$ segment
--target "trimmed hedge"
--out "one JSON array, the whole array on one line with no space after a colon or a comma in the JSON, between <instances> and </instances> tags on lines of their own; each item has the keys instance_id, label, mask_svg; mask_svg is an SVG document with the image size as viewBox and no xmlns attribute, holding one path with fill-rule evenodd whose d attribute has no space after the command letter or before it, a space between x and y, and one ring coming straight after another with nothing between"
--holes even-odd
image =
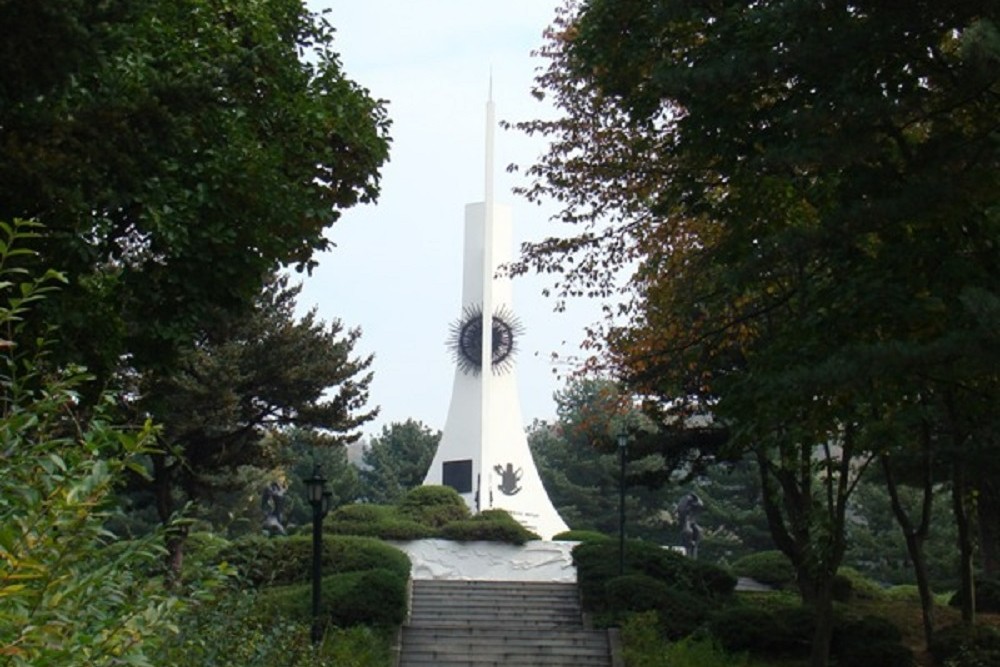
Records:
<instances>
[{"instance_id":1,"label":"trimmed hedge","mask_svg":"<svg viewBox=\"0 0 1000 667\"><path fill-rule=\"evenodd\" d=\"M429 485L417 487L408 491L399 503L399 514L431 528L439 528L451 522L466 520L470 518L470 511L464 499L453 488L445 486Z\"/></svg>"},{"instance_id":2,"label":"trimmed hedge","mask_svg":"<svg viewBox=\"0 0 1000 667\"><path fill-rule=\"evenodd\" d=\"M220 552L219 559L232 565L243 578L256 586L271 585L285 585L308 581L311 573L312 561L312 536L294 535L295 536L268 538L253 535L236 541ZM326 574L378 569L390 570L406 580L409 576L411 564L405 553L377 539L363 537L323 535L321 570Z\"/></svg>"},{"instance_id":3,"label":"trimmed hedge","mask_svg":"<svg viewBox=\"0 0 1000 667\"><path fill-rule=\"evenodd\" d=\"M321 604L320 613L323 620L335 626L346 627L357 625L384 626L400 625L405 619L407 608L407 580L397 572L385 569L374 569L365 571L341 573L323 577L321 584ZM311 584L295 584L267 589L260 594L259 605L262 614L304 621L311 619Z\"/></svg>"},{"instance_id":4,"label":"trimmed hedge","mask_svg":"<svg viewBox=\"0 0 1000 667\"><path fill-rule=\"evenodd\" d=\"M589 542L598 541L596 542L608 541L613 538L603 533L597 531L581 530L571 530L556 534L552 538L553 541L566 541Z\"/></svg>"},{"instance_id":5,"label":"trimmed hedge","mask_svg":"<svg viewBox=\"0 0 1000 667\"><path fill-rule=\"evenodd\" d=\"M671 589L689 594L716 603L730 599L736 583L735 577L717 566L690 559L685 556L654 544L629 540L626 544L624 574L642 574L667 584ZM614 609L607 596L606 583L619 576L619 555L617 542L601 541L597 542L584 542L574 547L572 554L577 571L584 609L594 612L606 612Z\"/></svg>"},{"instance_id":6,"label":"trimmed hedge","mask_svg":"<svg viewBox=\"0 0 1000 667\"><path fill-rule=\"evenodd\" d=\"M443 526L440 530L441 537L456 541L494 541L520 545L532 540L538 540L539 536L525 528L504 510L495 509L481 511L478 515L465 520L453 521Z\"/></svg>"},{"instance_id":7,"label":"trimmed hedge","mask_svg":"<svg viewBox=\"0 0 1000 667\"><path fill-rule=\"evenodd\" d=\"M326 533L341 535L351 535L405 541L428 538L436 536L436 530L401 514L397 506L369 504L353 504L340 507L333 511L324 522L323 529Z\"/></svg>"},{"instance_id":8,"label":"trimmed hedge","mask_svg":"<svg viewBox=\"0 0 1000 667\"><path fill-rule=\"evenodd\" d=\"M785 588L794 585L796 578L796 572L790 560L781 552L777 550L768 550L747 555L735 561L732 565L732 570L736 575L750 578L763 584L778 588Z\"/></svg>"}]
</instances>

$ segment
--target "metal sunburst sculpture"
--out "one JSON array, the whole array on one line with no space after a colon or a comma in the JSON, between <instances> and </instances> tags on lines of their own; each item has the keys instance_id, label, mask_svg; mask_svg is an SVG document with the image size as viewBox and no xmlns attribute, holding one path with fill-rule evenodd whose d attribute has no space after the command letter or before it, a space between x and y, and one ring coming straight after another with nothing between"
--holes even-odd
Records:
<instances>
[{"instance_id":1,"label":"metal sunburst sculpture","mask_svg":"<svg viewBox=\"0 0 1000 667\"><path fill-rule=\"evenodd\" d=\"M482 367L482 328L483 314L481 305L472 305L465 308L460 319L451 326L451 334L448 343L455 357L456 363L463 372L478 375ZM513 357L517 350L517 339L523 332L523 327L517 318L505 307L500 307L492 316L492 373L499 374L510 371L514 363Z\"/></svg>"}]
</instances>

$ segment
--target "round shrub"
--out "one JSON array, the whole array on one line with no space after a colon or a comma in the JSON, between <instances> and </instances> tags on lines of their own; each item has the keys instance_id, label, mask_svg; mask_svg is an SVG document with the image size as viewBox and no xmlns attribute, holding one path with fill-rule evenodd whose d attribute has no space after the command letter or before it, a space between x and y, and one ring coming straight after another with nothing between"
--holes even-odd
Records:
<instances>
[{"instance_id":1,"label":"round shrub","mask_svg":"<svg viewBox=\"0 0 1000 667\"><path fill-rule=\"evenodd\" d=\"M399 504L399 512L403 516L433 528L438 528L450 522L464 520L470 518L470 511L463 498L452 487L433 485L417 487L408 491Z\"/></svg>"},{"instance_id":2,"label":"round shrub","mask_svg":"<svg viewBox=\"0 0 1000 667\"><path fill-rule=\"evenodd\" d=\"M605 585L605 596L609 609L619 611L630 611L639 612L660 609L669 592L670 588L667 583L644 574L630 574L610 579Z\"/></svg>"},{"instance_id":3,"label":"round shrub","mask_svg":"<svg viewBox=\"0 0 1000 667\"><path fill-rule=\"evenodd\" d=\"M344 627L356 625L389 626L401 624L405 618L407 606L406 579L389 570L376 569L368 571L340 573L323 577L321 584L321 615L334 625ZM300 621L306 621L311 618L311 584L295 584L266 589L259 596L257 609L262 616L270 618L287 618Z\"/></svg>"},{"instance_id":4,"label":"round shrub","mask_svg":"<svg viewBox=\"0 0 1000 667\"><path fill-rule=\"evenodd\" d=\"M746 651L757 654L772 655L782 652L787 639L784 629L773 613L752 607L733 607L719 612L712 617L707 626L710 634L717 639L723 648L732 653Z\"/></svg>"},{"instance_id":5,"label":"round shrub","mask_svg":"<svg viewBox=\"0 0 1000 667\"><path fill-rule=\"evenodd\" d=\"M329 618L334 625L343 627L357 625L392 626L401 624L405 620L407 609L407 580L391 570L376 569L325 578L322 583L322 604L321 613Z\"/></svg>"},{"instance_id":6,"label":"round shrub","mask_svg":"<svg viewBox=\"0 0 1000 667\"><path fill-rule=\"evenodd\" d=\"M846 599L840 601L848 601L852 599L865 600L876 600L884 597L884 590L878 585L853 567L840 567L834 580L834 599L838 599L838 586L840 595L846 595Z\"/></svg>"},{"instance_id":7,"label":"round shrub","mask_svg":"<svg viewBox=\"0 0 1000 667\"><path fill-rule=\"evenodd\" d=\"M984 579L975 579L975 589L974 594L976 611L986 613L1000 613L1000 581L993 579ZM960 607L963 599L963 595L962 591L958 591L950 598L948 605L954 607Z\"/></svg>"},{"instance_id":8,"label":"round shrub","mask_svg":"<svg viewBox=\"0 0 1000 667\"><path fill-rule=\"evenodd\" d=\"M877 667L884 664L888 667L911 667L913 663L913 655L907 648L901 645L902 633L896 625L884 617L868 615L861 618L855 618L836 623L832 640L831 652L838 657L840 664L862 667Z\"/></svg>"},{"instance_id":9,"label":"round shrub","mask_svg":"<svg viewBox=\"0 0 1000 667\"><path fill-rule=\"evenodd\" d=\"M732 565L732 571L738 576L750 578L763 584L779 588L789 587L796 582L796 573L792 564L784 554L777 550L770 550L750 554L735 561Z\"/></svg>"},{"instance_id":10,"label":"round shrub","mask_svg":"<svg viewBox=\"0 0 1000 667\"><path fill-rule=\"evenodd\" d=\"M970 626L963 624L956 624L941 629L935 632L933 640L928 648L938 664L945 664L952 660L958 660L964 656L968 660L970 656L993 652L1000 653L1000 631L990 626L978 625Z\"/></svg>"}]
</instances>

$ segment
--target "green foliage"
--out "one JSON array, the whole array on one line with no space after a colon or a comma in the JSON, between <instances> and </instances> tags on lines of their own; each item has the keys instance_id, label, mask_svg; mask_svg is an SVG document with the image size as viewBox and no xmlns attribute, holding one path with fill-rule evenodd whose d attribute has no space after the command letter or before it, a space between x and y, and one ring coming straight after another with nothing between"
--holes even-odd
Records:
<instances>
[{"instance_id":1,"label":"green foliage","mask_svg":"<svg viewBox=\"0 0 1000 667\"><path fill-rule=\"evenodd\" d=\"M540 539L538 535L526 529L507 512L501 509L484 510L469 519L456 520L445 524L440 528L440 536L445 539L460 541L494 541L520 545L532 540Z\"/></svg>"},{"instance_id":2,"label":"green foliage","mask_svg":"<svg viewBox=\"0 0 1000 667\"><path fill-rule=\"evenodd\" d=\"M834 599L843 602L848 602L853 599L862 600L873 600L883 598L884 590L877 584L869 579L853 567L846 566L840 568L833 581L834 589Z\"/></svg>"},{"instance_id":3,"label":"green foliage","mask_svg":"<svg viewBox=\"0 0 1000 667\"><path fill-rule=\"evenodd\" d=\"M712 618L708 625L709 632L729 652L745 651L760 655L778 655L788 653L789 640L804 644L806 640L802 637L790 637L788 629L783 625L772 611L751 607L738 606L721 610Z\"/></svg>"},{"instance_id":4,"label":"green foliage","mask_svg":"<svg viewBox=\"0 0 1000 667\"><path fill-rule=\"evenodd\" d=\"M401 624L405 618L407 609L407 577L401 576L398 572L384 569L367 569L362 571L347 572L324 576L321 583L321 616L326 622L339 627L348 627L356 625L392 626ZM259 601L262 612L270 616L305 622L311 618L311 584L294 584L264 589L260 594Z\"/></svg>"},{"instance_id":5,"label":"green foliage","mask_svg":"<svg viewBox=\"0 0 1000 667\"><path fill-rule=\"evenodd\" d=\"M86 365L103 379L126 355L143 368L168 366L175 350L190 343L194 333L221 312L234 313L249 304L266 274L278 264L312 265L312 254L332 245L324 233L346 208L378 196L380 167L388 155L388 121L383 104L345 76L334 48L334 29L297 0L212 2L208 0L179 0L170 4L39 0L29 8L4 3L0 18L10 36L0 74L0 218L37 217L51 232L42 248L42 263L64 269L71 278L66 290L49 303L36 331L56 323L64 340L56 355ZM54 39L40 57L36 41Z\"/></svg>"},{"instance_id":6,"label":"green foliage","mask_svg":"<svg viewBox=\"0 0 1000 667\"><path fill-rule=\"evenodd\" d=\"M152 659L153 664L181 667L228 667L233 664L248 667L273 667L277 665L292 667L321 667L332 664L348 667L389 667L391 663L391 648L392 634L386 630L364 626L345 628L327 628L318 650L313 647L310 638L310 624L266 613L266 606L259 603L258 592L231 589L213 599L189 609L180 619L177 633L161 644Z\"/></svg>"},{"instance_id":7,"label":"green foliage","mask_svg":"<svg viewBox=\"0 0 1000 667\"><path fill-rule=\"evenodd\" d=\"M233 567L239 575L254 586L283 585L307 582L311 576L312 548L311 536L296 535L287 537L273 537L249 536L235 541L219 553L219 559ZM391 571L405 580L409 577L411 563L404 553L380 540L364 537L323 535L321 569L324 574L343 573L377 569Z\"/></svg>"},{"instance_id":8,"label":"green foliage","mask_svg":"<svg viewBox=\"0 0 1000 667\"><path fill-rule=\"evenodd\" d=\"M621 632L625 662L631 667L747 667L747 655L734 655L725 651L716 641L709 637L688 637L672 643L665 642L659 632L659 619L654 611L630 615L623 624Z\"/></svg>"},{"instance_id":9,"label":"green foliage","mask_svg":"<svg viewBox=\"0 0 1000 667\"><path fill-rule=\"evenodd\" d=\"M603 624L617 623L631 612L657 611L660 634L668 640L677 640L691 635L708 619L711 603L705 598L674 587L664 581L642 574L635 574L613 578L607 582L604 590L609 611L596 620Z\"/></svg>"},{"instance_id":10,"label":"green foliage","mask_svg":"<svg viewBox=\"0 0 1000 667\"><path fill-rule=\"evenodd\" d=\"M974 596L976 611L986 613L1000 613L1000 580L982 577L975 580ZM953 607L961 607L963 596L963 592L960 590L953 595L947 603Z\"/></svg>"},{"instance_id":11,"label":"green foliage","mask_svg":"<svg viewBox=\"0 0 1000 667\"><path fill-rule=\"evenodd\" d=\"M118 542L103 526L114 513L113 493L128 471L142 470L139 461L151 451L156 430L148 423L131 432L111 425L115 398L105 395L90 412L79 411L79 397L90 379L78 371L52 368L31 344L24 344L23 319L49 294L59 275L50 271L37 277L10 264L34 254L22 244L38 235L37 224L0 222L0 423L0 601L0 663L14 667L60 667L64 665L148 665L149 653L163 632L171 628L181 601L168 593L148 573L157 570L162 553L154 537Z\"/></svg>"},{"instance_id":12,"label":"green foliage","mask_svg":"<svg viewBox=\"0 0 1000 667\"><path fill-rule=\"evenodd\" d=\"M935 632L933 640L928 648L938 663L952 667L976 667L993 663L979 662L980 657L1000 654L1000 631L990 626L978 625L956 624L941 629Z\"/></svg>"},{"instance_id":13,"label":"green foliage","mask_svg":"<svg viewBox=\"0 0 1000 667\"><path fill-rule=\"evenodd\" d=\"M643 575L662 582L674 591L693 596L708 603L719 604L730 598L736 582L732 575L718 567L689 559L671 550L667 550L652 544L635 541L626 541L625 565L625 575ZM617 542L606 541L602 542L585 542L578 545L572 551L584 608L595 613L614 613L615 609L608 595L608 583L619 576L619 555Z\"/></svg>"},{"instance_id":14,"label":"green foliage","mask_svg":"<svg viewBox=\"0 0 1000 667\"><path fill-rule=\"evenodd\" d=\"M395 422L383 427L380 435L372 438L363 455L364 467L361 472L361 479L364 487L363 495L370 503L396 503L410 490L420 486L426 476L441 436L440 431L435 432L420 422L409 419L403 423Z\"/></svg>"},{"instance_id":15,"label":"green foliage","mask_svg":"<svg viewBox=\"0 0 1000 667\"><path fill-rule=\"evenodd\" d=\"M324 323L312 311L300 318L296 316L296 301L301 288L289 285L287 276L273 276L247 310L237 317L222 318L200 332L198 343L180 355L171 371L140 375L137 389L143 397L136 406L165 423L161 440L170 453L154 457L151 486L162 490L156 499L161 521L173 514L164 487L195 503L210 492L213 485L225 489L244 486L248 480L239 477L249 466L275 467L284 462L292 473L290 503L301 510L302 474L309 463L331 462L331 456L305 456L306 447L331 448L359 438L358 428L375 414L365 409L371 377L367 370L373 358L353 357L360 330L344 331L340 322ZM341 453L339 470L347 470L346 457ZM263 518L255 507L253 519Z\"/></svg>"},{"instance_id":16,"label":"green foliage","mask_svg":"<svg viewBox=\"0 0 1000 667\"><path fill-rule=\"evenodd\" d=\"M552 539L556 541L577 541L581 542L600 541L607 541L613 539L609 535L595 531L581 530L570 530L554 535Z\"/></svg>"},{"instance_id":17,"label":"green foliage","mask_svg":"<svg viewBox=\"0 0 1000 667\"><path fill-rule=\"evenodd\" d=\"M452 487L428 485L414 488L407 492L398 503L399 511L401 515L433 528L438 528L451 521L468 519L470 515L469 509L464 500Z\"/></svg>"},{"instance_id":18,"label":"green foliage","mask_svg":"<svg viewBox=\"0 0 1000 667\"><path fill-rule=\"evenodd\" d=\"M776 550L770 550L747 555L733 562L731 569L736 575L751 578L761 583L780 588L788 587L794 585L796 578L795 570L788 558L781 552Z\"/></svg>"},{"instance_id":19,"label":"green foliage","mask_svg":"<svg viewBox=\"0 0 1000 667\"><path fill-rule=\"evenodd\" d=\"M404 541L434 537L437 533L435 529L424 524L419 523L411 518L401 516L397 506L362 504L344 505L331 513L324 522L324 532L346 535L359 535L377 537L384 539Z\"/></svg>"},{"instance_id":20,"label":"green foliage","mask_svg":"<svg viewBox=\"0 0 1000 667\"><path fill-rule=\"evenodd\" d=\"M832 651L838 658L842 664L863 666L864 665L894 667L912 667L914 659L910 650L901 644L902 634L897 626L883 617L869 615L861 618L846 621L836 626L832 647Z\"/></svg>"}]
</instances>

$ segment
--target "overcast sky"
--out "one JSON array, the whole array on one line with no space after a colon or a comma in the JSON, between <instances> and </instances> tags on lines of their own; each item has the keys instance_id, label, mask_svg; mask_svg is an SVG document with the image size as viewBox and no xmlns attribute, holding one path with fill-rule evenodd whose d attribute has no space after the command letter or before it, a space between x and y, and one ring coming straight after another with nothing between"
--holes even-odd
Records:
<instances>
[{"instance_id":1,"label":"overcast sky","mask_svg":"<svg viewBox=\"0 0 1000 667\"><path fill-rule=\"evenodd\" d=\"M455 369L447 343L450 325L461 315L463 205L484 199L485 108L491 71L498 120L521 120L546 116L547 108L529 95L536 68L544 62L529 55L538 46L560 0L309 0L312 10L331 9L329 19L337 30L337 45L347 76L387 101L392 124L391 158L382 171L382 193L378 203L349 210L328 233L338 247L319 257L319 267L305 280L300 307L316 307L323 320L340 319L347 327L361 327L360 352L375 354L371 403L381 407L380 417L365 429L367 436L378 434L384 424L415 418L433 429L444 428ZM553 392L563 386L566 364L552 364L553 352L564 360L578 355L584 326L599 319L599 303L571 303L566 313L554 313L554 301L541 295L550 279L532 276L514 280L514 309L525 329L516 364L524 421L554 418ZM554 209L532 205L510 193L516 179L504 170L510 162L529 163L545 149L539 141L498 129L496 135L496 199L512 205L515 244L556 232L557 225L547 220Z\"/></svg>"}]
</instances>

